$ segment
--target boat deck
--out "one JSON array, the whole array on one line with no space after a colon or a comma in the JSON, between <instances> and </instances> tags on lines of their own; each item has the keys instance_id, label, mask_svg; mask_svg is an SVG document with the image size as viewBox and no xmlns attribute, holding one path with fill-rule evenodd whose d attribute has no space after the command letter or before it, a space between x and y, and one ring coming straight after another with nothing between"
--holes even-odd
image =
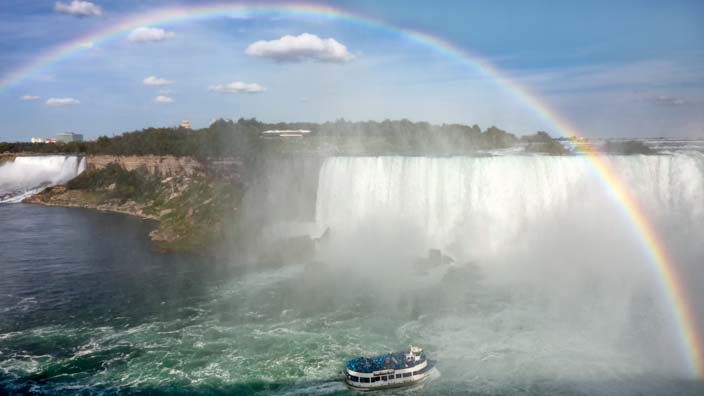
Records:
<instances>
[{"instance_id":1,"label":"boat deck","mask_svg":"<svg viewBox=\"0 0 704 396\"><path fill-rule=\"evenodd\" d=\"M425 355L421 355L421 360L414 362L410 362L406 361L406 357L404 352L400 352L396 353L391 353L369 358L363 357L359 357L350 360L346 363L346 367L350 370L361 373L371 373L377 371L392 369L397 370L413 367L425 361Z\"/></svg>"}]
</instances>

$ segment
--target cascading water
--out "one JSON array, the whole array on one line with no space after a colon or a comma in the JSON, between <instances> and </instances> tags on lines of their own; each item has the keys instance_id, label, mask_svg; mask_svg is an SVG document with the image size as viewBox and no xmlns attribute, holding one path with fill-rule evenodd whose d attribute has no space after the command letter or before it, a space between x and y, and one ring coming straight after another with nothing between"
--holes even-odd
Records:
<instances>
[{"instance_id":1,"label":"cascading water","mask_svg":"<svg viewBox=\"0 0 704 396\"><path fill-rule=\"evenodd\" d=\"M609 190L595 174L589 160L583 157L505 156L485 158L369 157L339 157L329 159L321 168L316 209L316 220L319 228L329 227L334 230L353 230L369 220L401 223L420 229L429 246L446 249L470 240L474 242L475 253L494 254L515 238L531 232L531 224L556 213L568 212L586 205L596 206L602 214L617 211L618 207L608 201ZM609 158L610 165L656 221L675 217L688 223L701 222L704 211L704 155L695 153L686 155L660 156L614 156Z\"/></svg>"},{"instance_id":2,"label":"cascading water","mask_svg":"<svg viewBox=\"0 0 704 396\"><path fill-rule=\"evenodd\" d=\"M25 198L47 187L67 182L85 170L85 159L75 156L19 156L12 161L0 164L0 203L20 202Z\"/></svg>"},{"instance_id":3,"label":"cascading water","mask_svg":"<svg viewBox=\"0 0 704 396\"><path fill-rule=\"evenodd\" d=\"M420 287L426 297L404 295L414 303L411 311L432 316L416 328L441 351L442 358L458 367L465 367L472 375L452 369L452 378L481 378L478 389L497 390L490 382L522 377L529 371L534 378L561 378L579 382L620 381L627 376L653 372L687 373L687 353L661 282L631 221L586 157L506 156L485 158L373 157L340 157L327 159L321 170L316 209L317 228L330 230L331 240L319 250L323 261L344 268L347 278L362 277L392 297ZM698 287L704 280L701 275L704 229L704 155L699 153L654 156L612 156L605 158L653 221L686 284L691 299L698 302ZM482 281L452 271L438 282L426 275L411 284L412 258L424 256L429 248L438 248L452 256L459 268L466 263L480 270ZM703 326L704 316L700 311L694 321Z\"/></svg>"},{"instance_id":4,"label":"cascading water","mask_svg":"<svg viewBox=\"0 0 704 396\"><path fill-rule=\"evenodd\" d=\"M251 234L256 235L256 243L264 246L277 240L295 235L303 235L309 232L315 216L315 199L319 170L323 160L317 156L264 158L257 171L248 182L248 188L243 198L242 205L243 222L250 230L256 228L262 230Z\"/></svg>"}]
</instances>

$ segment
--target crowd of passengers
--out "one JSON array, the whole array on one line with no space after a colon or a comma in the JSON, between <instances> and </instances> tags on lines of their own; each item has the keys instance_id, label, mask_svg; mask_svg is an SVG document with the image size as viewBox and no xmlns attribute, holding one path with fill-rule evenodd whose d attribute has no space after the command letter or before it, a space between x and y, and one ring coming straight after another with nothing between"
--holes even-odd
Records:
<instances>
[{"instance_id":1,"label":"crowd of passengers","mask_svg":"<svg viewBox=\"0 0 704 396\"><path fill-rule=\"evenodd\" d=\"M404 353L395 353L371 358L358 357L347 362L347 366L350 370L358 372L367 373L388 369L401 369L411 367L414 365L407 361ZM423 362L425 356L421 356L421 360L417 363Z\"/></svg>"}]
</instances>

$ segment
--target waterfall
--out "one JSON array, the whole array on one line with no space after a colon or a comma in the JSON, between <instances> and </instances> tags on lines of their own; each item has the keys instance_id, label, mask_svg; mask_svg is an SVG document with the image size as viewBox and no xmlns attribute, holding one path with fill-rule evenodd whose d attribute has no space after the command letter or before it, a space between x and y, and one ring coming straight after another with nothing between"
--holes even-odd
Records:
<instances>
[{"instance_id":1,"label":"waterfall","mask_svg":"<svg viewBox=\"0 0 704 396\"><path fill-rule=\"evenodd\" d=\"M354 287L370 284L396 297L415 282L420 290L434 283L433 275L442 274L440 290L450 297L432 309L447 308L459 312L446 328L457 329L456 335L442 339L458 350L471 351L491 338L502 344L516 335L493 336L497 330L532 328L517 349L532 344L536 333L551 339L582 339L560 346L560 351L574 348L583 360L582 351L619 350L642 356L635 361L652 361L663 367L680 367L685 351L672 352L673 339L680 338L659 272L655 268L640 233L612 189L596 171L588 158L580 156L512 156L492 157L336 157L327 159L320 171L316 205L316 228L330 231L324 243L320 244L318 259L342 271ZM605 160L651 222L691 303L701 300L704 224L704 156L700 153L677 153L670 155L606 156ZM428 249L440 249L455 261L446 271L424 264L422 277L414 277L420 257L428 257ZM501 308L489 317L482 314L483 304L489 305L498 300ZM477 344L457 345L472 338L469 334L487 331ZM704 329L704 311L693 312L693 322ZM462 276L462 268L477 269L478 275ZM487 328L486 322L501 316L498 326Z\"/></svg>"},{"instance_id":2,"label":"waterfall","mask_svg":"<svg viewBox=\"0 0 704 396\"><path fill-rule=\"evenodd\" d=\"M317 228L335 231L351 231L370 221L383 222L418 229L429 246L445 249L468 240L476 242L474 248L491 255L516 239L532 232L533 226L559 214L565 227L581 223L575 220L570 225L570 218L597 217L616 222L624 218L623 211L610 195L611 191L598 176L587 158L576 156L506 156L482 158L458 157L439 158L421 157L333 157L324 163L320 172L316 209ZM611 156L606 159L619 178L638 200L652 221L677 220L679 226L704 223L704 156L699 153L655 156Z\"/></svg>"},{"instance_id":3,"label":"waterfall","mask_svg":"<svg viewBox=\"0 0 704 396\"><path fill-rule=\"evenodd\" d=\"M316 155L291 157L286 155L278 157L268 157L263 159L252 173L247 183L247 187L242 202L242 223L247 225L248 230L257 230L256 235L257 242L264 246L281 238L309 234L314 225L316 196L319 171L323 160Z\"/></svg>"},{"instance_id":4,"label":"waterfall","mask_svg":"<svg viewBox=\"0 0 704 396\"><path fill-rule=\"evenodd\" d=\"M25 198L47 187L67 182L85 170L85 159L77 156L57 156L21 156L0 165L0 203L20 202Z\"/></svg>"}]
</instances>

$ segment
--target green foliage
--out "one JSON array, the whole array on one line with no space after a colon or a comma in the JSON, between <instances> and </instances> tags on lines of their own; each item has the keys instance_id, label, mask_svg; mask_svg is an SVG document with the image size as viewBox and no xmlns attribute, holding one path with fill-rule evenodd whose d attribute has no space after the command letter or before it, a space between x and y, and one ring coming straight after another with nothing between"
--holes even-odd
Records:
<instances>
[{"instance_id":1,"label":"green foliage","mask_svg":"<svg viewBox=\"0 0 704 396\"><path fill-rule=\"evenodd\" d=\"M113 137L100 136L96 141L88 142L55 143L56 144L42 143L36 144L24 142L6 143L0 143L0 152L16 153L27 152L46 154L73 154L78 153L116 155L160 155L189 156L199 158L231 156L241 156L245 158L257 153L261 145L259 133L267 128L267 125L254 120L241 119L236 123L220 120L215 122L208 128L196 131L180 128L150 128L139 131L129 132Z\"/></svg>"},{"instance_id":2,"label":"green foliage","mask_svg":"<svg viewBox=\"0 0 704 396\"><path fill-rule=\"evenodd\" d=\"M176 128L148 128L111 137L101 136L96 141L49 144L11 143L0 143L0 152L18 153L25 152L52 154L71 154L80 153L102 155L161 155L188 156L204 161L210 158L234 157L242 159L249 169L266 155L331 152L340 155L465 155L478 151L513 147L518 144L525 144L527 152L544 153L555 155L566 154L566 150L546 132L541 131L518 138L513 134L493 126L483 130L477 125L450 124L436 125L425 122L413 122L406 119L396 120L353 122L340 119L333 122L317 123L264 123L254 119L240 119L236 121L219 119L206 128L195 130ZM273 129L306 129L312 132L304 139L262 139L261 132ZM609 143L606 151L627 154L653 153L639 141Z\"/></svg>"},{"instance_id":3,"label":"green foliage","mask_svg":"<svg viewBox=\"0 0 704 396\"><path fill-rule=\"evenodd\" d=\"M173 241L162 243L160 247L171 250L186 250L199 251L205 246L227 239L232 241L236 237L228 225L236 224L236 211L232 203L239 202L241 193L239 186L228 183L223 183L201 179L190 180L186 189L174 198L162 203L155 203L158 211L166 210L170 212L161 218L161 229L175 237Z\"/></svg>"},{"instance_id":4,"label":"green foliage","mask_svg":"<svg viewBox=\"0 0 704 396\"><path fill-rule=\"evenodd\" d=\"M58 143L40 143L18 142L0 142L0 153L22 153L27 152L43 154L74 154L85 153L92 142L80 142Z\"/></svg>"},{"instance_id":5,"label":"green foliage","mask_svg":"<svg viewBox=\"0 0 704 396\"><path fill-rule=\"evenodd\" d=\"M547 132L541 131L539 131L535 133L537 134L532 135L528 135L522 136L520 140L523 142L532 143L549 143L554 141L554 140Z\"/></svg>"},{"instance_id":6,"label":"green foliage","mask_svg":"<svg viewBox=\"0 0 704 396\"><path fill-rule=\"evenodd\" d=\"M530 143L526 146L525 150L526 152L547 154L552 155L564 155L568 153L564 146L557 140L552 140L545 142L538 142Z\"/></svg>"},{"instance_id":7,"label":"green foliage","mask_svg":"<svg viewBox=\"0 0 704 396\"><path fill-rule=\"evenodd\" d=\"M627 141L608 141L605 145L603 149L606 153L611 153L628 155L643 154L653 154L655 150L653 150L641 141L633 140L629 140Z\"/></svg>"},{"instance_id":8,"label":"green foliage","mask_svg":"<svg viewBox=\"0 0 704 396\"><path fill-rule=\"evenodd\" d=\"M254 120L241 119L236 123L220 120L215 122L208 128L196 131L180 128L150 128L140 131L130 132L110 138L102 136L87 146L87 154L126 155L160 155L189 156L201 159L212 157L239 156L247 158L259 152L261 143L258 137L259 133L266 129L265 125Z\"/></svg>"},{"instance_id":9,"label":"green foliage","mask_svg":"<svg viewBox=\"0 0 704 396\"><path fill-rule=\"evenodd\" d=\"M117 174L126 171L118 165L114 163L111 163L104 168L98 171L85 171L65 184L70 189L95 190L107 187L117 179Z\"/></svg>"},{"instance_id":10,"label":"green foliage","mask_svg":"<svg viewBox=\"0 0 704 396\"><path fill-rule=\"evenodd\" d=\"M252 119L240 119L236 122L221 119L214 122L207 128L196 130L177 128L150 128L110 137L102 136L95 141L62 144L0 143L0 151L13 153L28 152L52 154L67 153L76 153L118 155L162 155L189 156L201 159L216 157L241 157L247 162L255 161L266 147L284 146L283 149L310 150L308 141L326 144L332 143L344 152L357 150L364 153L411 154L455 154L473 150L510 147L519 140L513 135L494 126L482 131L477 125L471 126L456 124L433 125L426 122L412 122L406 119L395 121L388 120L382 121L352 122L341 120L319 124L311 123L265 123ZM273 141L260 138L261 132L271 129L311 129L314 139L306 138L304 143L289 141Z\"/></svg>"},{"instance_id":11,"label":"green foliage","mask_svg":"<svg viewBox=\"0 0 704 396\"><path fill-rule=\"evenodd\" d=\"M531 153L537 153L553 155L563 155L568 154L568 150L557 140L553 139L547 132L539 131L534 134L522 136L520 140L526 144L525 151Z\"/></svg>"},{"instance_id":12,"label":"green foliage","mask_svg":"<svg viewBox=\"0 0 704 396\"><path fill-rule=\"evenodd\" d=\"M160 183L159 178L148 174L145 170L141 169L128 171L117 164L113 163L97 171L88 171L84 172L75 178L69 181L66 185L69 189L94 191L101 190L105 190L106 199L117 199L123 202L129 199L139 202L143 202L152 198L156 193Z\"/></svg>"}]
</instances>

